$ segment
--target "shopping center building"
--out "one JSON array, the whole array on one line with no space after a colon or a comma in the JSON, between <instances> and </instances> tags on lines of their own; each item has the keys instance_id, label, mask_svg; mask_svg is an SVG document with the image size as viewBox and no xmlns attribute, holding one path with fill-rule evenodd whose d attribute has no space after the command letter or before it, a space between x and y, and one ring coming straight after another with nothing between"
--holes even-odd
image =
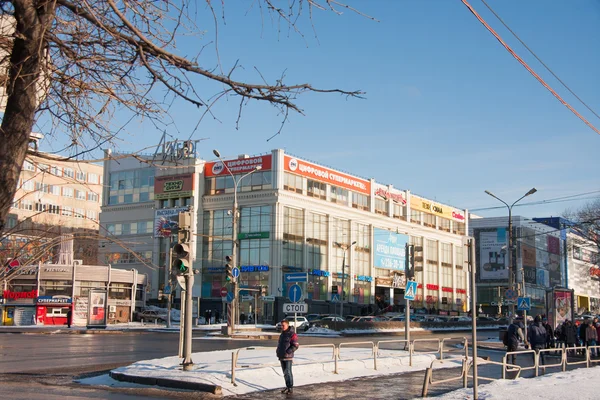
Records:
<instances>
[{"instance_id":1,"label":"shopping center building","mask_svg":"<svg viewBox=\"0 0 600 400\"><path fill-rule=\"evenodd\" d=\"M173 211L192 207L195 215L196 236L192 246L196 249L194 268L200 271L195 280L194 296L201 297L201 308L221 309L221 289L227 286L224 264L226 255L232 255L232 207L236 195L239 208L238 242L239 246L238 261L241 287L266 288L267 294L262 301L286 297L291 283L285 281L285 274L293 272L307 272L309 280L301 285L305 296L312 304L338 302L343 291L350 306L375 310L391 305L404 308L405 266L405 247L407 243L415 245L415 279L419 284L413 307L448 314L466 312L468 285L463 239L468 229L468 212L415 195L410 192L311 162L277 149L265 154L218 161L206 162L190 152L183 160L142 163L138 160L128 163L124 160L105 162L105 181L110 182L100 216L102 226L123 242L131 243L131 248L150 258L155 268L149 271L152 298L156 298L165 287L167 247ZM145 181L148 195L135 197L135 176L152 177ZM117 250L108 242L102 256L109 259ZM135 259L127 257L132 267L144 269ZM150 218L154 218L152 239L148 236ZM252 312L252 303L242 304L242 311ZM133 185L129 184L119 179L130 175ZM258 304L259 315L268 308Z\"/></svg>"}]
</instances>

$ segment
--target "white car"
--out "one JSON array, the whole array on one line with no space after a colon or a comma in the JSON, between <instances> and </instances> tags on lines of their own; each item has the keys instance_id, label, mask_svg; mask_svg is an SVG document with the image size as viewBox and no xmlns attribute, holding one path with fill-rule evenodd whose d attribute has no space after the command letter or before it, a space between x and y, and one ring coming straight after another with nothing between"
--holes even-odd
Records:
<instances>
[{"instance_id":1,"label":"white car","mask_svg":"<svg viewBox=\"0 0 600 400\"><path fill-rule=\"evenodd\" d=\"M308 320L303 316L298 316L295 321L294 317L289 317L289 316L285 319L289 321L289 325L295 328L296 331L308 324ZM275 327L277 331L281 331L282 330L281 323L282 322L278 322Z\"/></svg>"}]
</instances>

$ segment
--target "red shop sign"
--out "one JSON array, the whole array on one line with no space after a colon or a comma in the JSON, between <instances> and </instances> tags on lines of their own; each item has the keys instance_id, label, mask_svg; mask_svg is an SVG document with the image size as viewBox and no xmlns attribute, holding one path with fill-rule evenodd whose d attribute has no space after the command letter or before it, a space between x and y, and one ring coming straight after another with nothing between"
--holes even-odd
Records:
<instances>
[{"instance_id":1,"label":"red shop sign","mask_svg":"<svg viewBox=\"0 0 600 400\"><path fill-rule=\"evenodd\" d=\"M442 287L442 292L448 292L452 293L453 291L453 289L449 287Z\"/></svg>"},{"instance_id":2,"label":"red shop sign","mask_svg":"<svg viewBox=\"0 0 600 400\"><path fill-rule=\"evenodd\" d=\"M426 287L427 289L432 290L439 290L439 285L431 284L427 284Z\"/></svg>"},{"instance_id":3,"label":"red shop sign","mask_svg":"<svg viewBox=\"0 0 600 400\"><path fill-rule=\"evenodd\" d=\"M464 289L456 289L456 291L457 293L466 294L466 290Z\"/></svg>"},{"instance_id":4,"label":"red shop sign","mask_svg":"<svg viewBox=\"0 0 600 400\"><path fill-rule=\"evenodd\" d=\"M32 299L36 298L38 293L37 290L33 290L28 292L16 292L5 290L4 292L3 290L3 295L4 299L11 300L28 299Z\"/></svg>"},{"instance_id":5,"label":"red shop sign","mask_svg":"<svg viewBox=\"0 0 600 400\"><path fill-rule=\"evenodd\" d=\"M598 278L600 278L600 268L592 267L591 267L589 271L590 276Z\"/></svg>"}]
</instances>

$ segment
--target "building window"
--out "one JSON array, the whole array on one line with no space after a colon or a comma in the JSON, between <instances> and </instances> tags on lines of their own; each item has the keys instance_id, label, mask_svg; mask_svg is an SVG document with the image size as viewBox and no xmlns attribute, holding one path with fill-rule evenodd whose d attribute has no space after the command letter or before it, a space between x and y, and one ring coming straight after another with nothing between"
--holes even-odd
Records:
<instances>
[{"instance_id":1,"label":"building window","mask_svg":"<svg viewBox=\"0 0 600 400\"><path fill-rule=\"evenodd\" d=\"M397 203L393 202L392 204L393 218L404 220L406 220L405 211L405 207Z\"/></svg>"},{"instance_id":2,"label":"building window","mask_svg":"<svg viewBox=\"0 0 600 400\"><path fill-rule=\"evenodd\" d=\"M31 180L27 180L23 182L21 188L28 191L33 191L34 189L34 182Z\"/></svg>"},{"instance_id":3,"label":"building window","mask_svg":"<svg viewBox=\"0 0 600 400\"><path fill-rule=\"evenodd\" d=\"M319 198L325 200L326 198L326 186L328 186L324 183L308 179L307 182L307 195L313 197Z\"/></svg>"},{"instance_id":4,"label":"building window","mask_svg":"<svg viewBox=\"0 0 600 400\"><path fill-rule=\"evenodd\" d=\"M304 240L303 229L304 221L303 210L288 207L284 207L283 246L282 263L284 266L303 267L303 248Z\"/></svg>"},{"instance_id":5,"label":"building window","mask_svg":"<svg viewBox=\"0 0 600 400\"><path fill-rule=\"evenodd\" d=\"M92 210L87 210L86 212L86 216L88 219L95 220L97 219L96 211Z\"/></svg>"},{"instance_id":6,"label":"building window","mask_svg":"<svg viewBox=\"0 0 600 400\"><path fill-rule=\"evenodd\" d=\"M303 178L299 176L291 174L286 172L285 174L284 172L284 189L287 190L302 194L303 190Z\"/></svg>"},{"instance_id":7,"label":"building window","mask_svg":"<svg viewBox=\"0 0 600 400\"><path fill-rule=\"evenodd\" d=\"M70 178L74 178L74 173L73 169L69 168L64 168L64 176Z\"/></svg>"},{"instance_id":8,"label":"building window","mask_svg":"<svg viewBox=\"0 0 600 400\"><path fill-rule=\"evenodd\" d=\"M60 208L58 205L48 204L47 207L47 212L53 214L60 215Z\"/></svg>"},{"instance_id":9,"label":"building window","mask_svg":"<svg viewBox=\"0 0 600 400\"><path fill-rule=\"evenodd\" d=\"M439 225L438 229L448 232L450 232L451 222L449 219L438 217Z\"/></svg>"},{"instance_id":10,"label":"building window","mask_svg":"<svg viewBox=\"0 0 600 400\"><path fill-rule=\"evenodd\" d=\"M94 184L98 184L99 182L98 175L94 173L89 173L88 176L88 182Z\"/></svg>"},{"instance_id":11,"label":"building window","mask_svg":"<svg viewBox=\"0 0 600 400\"><path fill-rule=\"evenodd\" d=\"M50 186L51 185L39 182L38 182L35 183L36 189L36 191L43 193L49 193L50 191Z\"/></svg>"},{"instance_id":12,"label":"building window","mask_svg":"<svg viewBox=\"0 0 600 400\"><path fill-rule=\"evenodd\" d=\"M375 212L378 214L384 215L388 215L387 206L389 201L377 198L375 200Z\"/></svg>"},{"instance_id":13,"label":"building window","mask_svg":"<svg viewBox=\"0 0 600 400\"><path fill-rule=\"evenodd\" d=\"M20 203L20 208L24 210L34 211L33 210L34 208L33 203L31 200L21 200Z\"/></svg>"},{"instance_id":14,"label":"building window","mask_svg":"<svg viewBox=\"0 0 600 400\"><path fill-rule=\"evenodd\" d=\"M75 191L76 199L79 200L86 200L86 193L85 191L81 191L77 190Z\"/></svg>"},{"instance_id":15,"label":"building window","mask_svg":"<svg viewBox=\"0 0 600 400\"><path fill-rule=\"evenodd\" d=\"M109 298L112 299L126 300L131 299L131 294L132 290L130 284L120 283L111 283L109 290Z\"/></svg>"},{"instance_id":16,"label":"building window","mask_svg":"<svg viewBox=\"0 0 600 400\"><path fill-rule=\"evenodd\" d=\"M432 265L437 265L438 261L438 242L434 240L426 240L427 249L427 264Z\"/></svg>"},{"instance_id":17,"label":"building window","mask_svg":"<svg viewBox=\"0 0 600 400\"><path fill-rule=\"evenodd\" d=\"M85 181L86 179L86 173L81 171L77 171L76 174L76 179L79 181Z\"/></svg>"},{"instance_id":18,"label":"building window","mask_svg":"<svg viewBox=\"0 0 600 400\"><path fill-rule=\"evenodd\" d=\"M425 213L423 216L423 225L431 228L435 228L436 226L436 216L431 214Z\"/></svg>"},{"instance_id":19,"label":"building window","mask_svg":"<svg viewBox=\"0 0 600 400\"><path fill-rule=\"evenodd\" d=\"M64 197L68 197L72 198L74 195L74 189L72 188L67 187L63 187L62 189L62 193Z\"/></svg>"},{"instance_id":20,"label":"building window","mask_svg":"<svg viewBox=\"0 0 600 400\"><path fill-rule=\"evenodd\" d=\"M336 186L330 186L330 201L336 203L341 204L348 205L348 197L349 191L346 189L341 188Z\"/></svg>"},{"instance_id":21,"label":"building window","mask_svg":"<svg viewBox=\"0 0 600 400\"><path fill-rule=\"evenodd\" d=\"M464 235L466 234L465 229L465 223L460 222L456 221L453 221L453 223L452 232L459 235Z\"/></svg>"},{"instance_id":22,"label":"building window","mask_svg":"<svg viewBox=\"0 0 600 400\"><path fill-rule=\"evenodd\" d=\"M72 215L72 207L68 206L62 206L61 214L64 216L68 216L71 217Z\"/></svg>"},{"instance_id":23,"label":"building window","mask_svg":"<svg viewBox=\"0 0 600 400\"><path fill-rule=\"evenodd\" d=\"M128 203L134 203L153 199L154 183L154 168L142 168L140 169L114 172L109 175L110 187L108 202L109 205ZM101 182L101 177L99 177Z\"/></svg>"},{"instance_id":24,"label":"building window","mask_svg":"<svg viewBox=\"0 0 600 400\"><path fill-rule=\"evenodd\" d=\"M369 211L369 198L367 195L359 194L361 193L352 192L352 207L355 208Z\"/></svg>"},{"instance_id":25,"label":"building window","mask_svg":"<svg viewBox=\"0 0 600 400\"><path fill-rule=\"evenodd\" d=\"M308 250L308 255L307 264L310 269L323 270L327 270L327 248L328 244L327 235L327 216L313 213L309 213L308 215L306 239Z\"/></svg>"},{"instance_id":26,"label":"building window","mask_svg":"<svg viewBox=\"0 0 600 400\"><path fill-rule=\"evenodd\" d=\"M53 195L60 196L61 192L61 188L57 185L51 185L51 192Z\"/></svg>"},{"instance_id":27,"label":"building window","mask_svg":"<svg viewBox=\"0 0 600 400\"><path fill-rule=\"evenodd\" d=\"M72 286L70 281L59 281L45 280L40 282L40 287L39 296L51 296L62 295L66 296L71 297L72 291Z\"/></svg>"},{"instance_id":28,"label":"building window","mask_svg":"<svg viewBox=\"0 0 600 400\"><path fill-rule=\"evenodd\" d=\"M238 183L240 191L251 191L271 189L272 187L272 175L271 171L257 171L250 175L245 178Z\"/></svg>"},{"instance_id":29,"label":"building window","mask_svg":"<svg viewBox=\"0 0 600 400\"><path fill-rule=\"evenodd\" d=\"M451 244L447 243L441 243L441 265L445 267L451 267L452 265L452 248Z\"/></svg>"},{"instance_id":30,"label":"building window","mask_svg":"<svg viewBox=\"0 0 600 400\"><path fill-rule=\"evenodd\" d=\"M25 160L23 164L23 169L27 171L30 171L35 172L35 168L34 164L30 161L29 160Z\"/></svg>"},{"instance_id":31,"label":"building window","mask_svg":"<svg viewBox=\"0 0 600 400\"><path fill-rule=\"evenodd\" d=\"M51 167L50 168L50 173L55 176L62 176L62 169L59 167L53 166Z\"/></svg>"},{"instance_id":32,"label":"building window","mask_svg":"<svg viewBox=\"0 0 600 400\"><path fill-rule=\"evenodd\" d=\"M422 222L423 217L424 213L422 211L418 211L413 209L411 209L410 221L413 223L417 224L421 224Z\"/></svg>"},{"instance_id":33,"label":"building window","mask_svg":"<svg viewBox=\"0 0 600 400\"><path fill-rule=\"evenodd\" d=\"M463 269L464 262L463 247L464 246L455 246L455 267L458 269Z\"/></svg>"},{"instance_id":34,"label":"building window","mask_svg":"<svg viewBox=\"0 0 600 400\"><path fill-rule=\"evenodd\" d=\"M352 266L352 274L357 275L370 276L370 264L371 230L369 225L361 224L355 224L356 240L357 244L353 247L354 251L354 263Z\"/></svg>"},{"instance_id":35,"label":"building window","mask_svg":"<svg viewBox=\"0 0 600 400\"><path fill-rule=\"evenodd\" d=\"M84 218L85 216L85 210L81 208L75 208L74 215L75 218Z\"/></svg>"}]
</instances>

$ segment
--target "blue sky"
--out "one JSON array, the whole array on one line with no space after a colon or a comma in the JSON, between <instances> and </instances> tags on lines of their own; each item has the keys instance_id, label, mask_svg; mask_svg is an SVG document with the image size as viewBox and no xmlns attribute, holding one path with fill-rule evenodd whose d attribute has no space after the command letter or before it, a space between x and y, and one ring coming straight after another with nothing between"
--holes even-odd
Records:
<instances>
[{"instance_id":1,"label":"blue sky","mask_svg":"<svg viewBox=\"0 0 600 400\"><path fill-rule=\"evenodd\" d=\"M234 78L261 81L254 66L271 82L285 71L287 83L309 82L316 87L366 91L365 99L349 99L340 95L306 94L296 100L306 115L292 115L281 134L266 142L278 130L281 118L268 104L248 104L236 131L237 101L223 100L213 109L220 121L206 117L193 135L193 139L210 138L200 143L200 156L212 160L212 149L217 147L225 157L263 153L277 147L310 160L397 187L458 207L472 209L502 205L484 193L485 188L511 203L534 186L539 191L530 198L531 202L600 190L598 146L600 137L561 104L503 48L459 0L374 0L349 2L352 6L378 19L378 23L345 10L342 16L315 10L316 39L306 16L300 26L305 38L286 29L278 34L278 25L266 16L262 25L258 8L239 7L240 2L225 2L225 24L219 24L219 56L226 71L238 60L243 67ZM527 0L487 0L498 14L578 96L600 114L600 49L597 44L600 31L600 3L594 0L561 1ZM584 116L599 128L600 121L582 106L521 46L479 0L469 2L521 57ZM172 110L175 121L167 133L181 139L189 137L198 122L199 111L179 101ZM122 151L134 151L158 142L161 133L148 124L134 125L117 148ZM198 8L199 25L206 30L206 38L181 41L181 54L192 54L214 37L214 23L205 8ZM516 208L514 213L530 217L557 215L582 203L572 201ZM215 52L209 46L199 60L215 66ZM484 216L506 215L505 209L477 212ZM198 79L197 84L209 94L216 88ZM58 148L56 143L46 145L46 151Z\"/></svg>"}]
</instances>

